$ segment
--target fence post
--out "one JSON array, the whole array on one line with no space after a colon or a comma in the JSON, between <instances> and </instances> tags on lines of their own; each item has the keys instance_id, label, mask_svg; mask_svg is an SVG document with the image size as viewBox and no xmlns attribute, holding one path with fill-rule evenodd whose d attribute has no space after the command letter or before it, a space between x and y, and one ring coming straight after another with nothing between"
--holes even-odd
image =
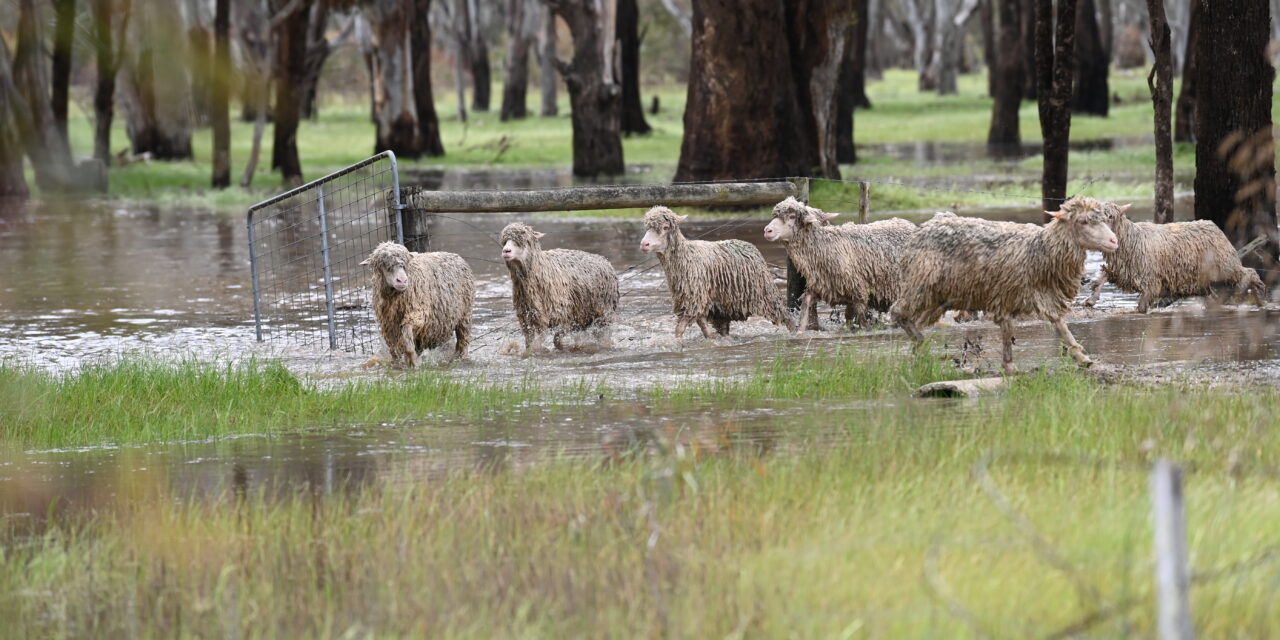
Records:
<instances>
[{"instance_id":1,"label":"fence post","mask_svg":"<svg viewBox=\"0 0 1280 640\"><path fill-rule=\"evenodd\" d=\"M860 188L859 215L858 223L864 224L868 222L869 208L869 182L863 181L859 183Z\"/></svg>"},{"instance_id":2,"label":"fence post","mask_svg":"<svg viewBox=\"0 0 1280 640\"><path fill-rule=\"evenodd\" d=\"M794 311L799 309L801 299L806 292L807 284L803 275L799 272L788 255L786 263L787 269L787 308ZM796 187L797 193L796 199L805 204L808 204L810 183L807 177L789 178Z\"/></svg>"},{"instance_id":3,"label":"fence post","mask_svg":"<svg viewBox=\"0 0 1280 640\"><path fill-rule=\"evenodd\" d=\"M402 201L398 171L398 166L397 159L393 151L387 150L383 152L389 158L393 183L393 187L394 199L392 205L394 209L395 216L396 242L403 245L405 243L404 236L404 225L403 214L405 207Z\"/></svg>"},{"instance_id":4,"label":"fence post","mask_svg":"<svg viewBox=\"0 0 1280 640\"><path fill-rule=\"evenodd\" d=\"M1186 528L1180 468L1162 458L1155 463L1150 476L1150 487L1153 512L1154 541L1158 606L1158 635L1161 640L1191 640L1194 636L1189 599L1189 573L1187 565Z\"/></svg>"},{"instance_id":5,"label":"fence post","mask_svg":"<svg viewBox=\"0 0 1280 640\"><path fill-rule=\"evenodd\" d=\"M336 321L335 316L335 306L333 290L332 269L328 234L327 217L325 206L324 185L317 185L318 201L319 231L320 235L327 318L327 322L330 350L337 349Z\"/></svg>"},{"instance_id":6,"label":"fence post","mask_svg":"<svg viewBox=\"0 0 1280 640\"><path fill-rule=\"evenodd\" d=\"M253 216L254 210L251 209L247 216L247 236L249 247L249 255L251 274L254 319L256 340L259 342L263 341L260 299L260 291L255 230Z\"/></svg>"}]
</instances>

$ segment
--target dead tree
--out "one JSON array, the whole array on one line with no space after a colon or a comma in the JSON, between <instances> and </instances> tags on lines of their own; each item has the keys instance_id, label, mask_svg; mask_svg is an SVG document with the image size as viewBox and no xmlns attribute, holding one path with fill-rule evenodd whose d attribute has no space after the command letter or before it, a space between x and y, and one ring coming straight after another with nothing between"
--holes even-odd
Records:
<instances>
[{"instance_id":1,"label":"dead tree","mask_svg":"<svg viewBox=\"0 0 1280 640\"><path fill-rule=\"evenodd\" d=\"M556 58L555 63L564 80L570 95L573 143L573 173L579 176L618 175L625 171L620 126L620 90L614 65L615 29L615 0L542 0L568 25L574 46L573 56L568 64Z\"/></svg>"},{"instance_id":2,"label":"dead tree","mask_svg":"<svg viewBox=\"0 0 1280 640\"><path fill-rule=\"evenodd\" d=\"M214 22L214 51L212 65L212 81L210 107L210 120L212 128L213 146L212 158L213 164L211 184L213 188L225 188L230 186L231 180L229 102L230 77L233 71L231 56L229 35L230 29L230 0L216 0Z\"/></svg>"},{"instance_id":3,"label":"dead tree","mask_svg":"<svg viewBox=\"0 0 1280 640\"><path fill-rule=\"evenodd\" d=\"M92 9L94 20L94 35L96 78L94 94L94 157L108 167L111 162L111 129L114 116L115 91L117 74L123 57L131 10L131 0L120 0L119 5L113 0L92 0Z\"/></svg>"},{"instance_id":4,"label":"dead tree","mask_svg":"<svg viewBox=\"0 0 1280 640\"><path fill-rule=\"evenodd\" d=\"M414 158L421 156L423 147L417 115L417 102L414 87L415 66L411 42L411 25L414 14L413 0L379 0L370 4L366 10L374 35L374 61L376 94L374 100L376 138L373 153L391 149L399 157Z\"/></svg>"},{"instance_id":5,"label":"dead tree","mask_svg":"<svg viewBox=\"0 0 1280 640\"><path fill-rule=\"evenodd\" d=\"M330 15L334 2L321 0L311 6L308 18L307 38L302 89L301 117L305 119L314 119L318 117L317 94L319 79L325 63L332 54L341 47L346 45L354 36L356 23L356 16L354 12L345 19L340 29L332 36L328 36Z\"/></svg>"},{"instance_id":6,"label":"dead tree","mask_svg":"<svg viewBox=\"0 0 1280 640\"><path fill-rule=\"evenodd\" d=\"M558 114L556 73L554 63L556 59L556 15L550 8L546 8L543 20L543 26L538 48L541 102L540 115L544 117L552 117Z\"/></svg>"},{"instance_id":7,"label":"dead tree","mask_svg":"<svg viewBox=\"0 0 1280 640\"><path fill-rule=\"evenodd\" d=\"M1269 4L1252 0L1199 0L1199 28L1197 67L1195 218L1215 221L1238 248L1258 236L1270 238L1261 266L1273 268L1277 254L1275 144L1272 129L1272 105L1275 71L1267 55L1270 36Z\"/></svg>"},{"instance_id":8,"label":"dead tree","mask_svg":"<svg viewBox=\"0 0 1280 640\"><path fill-rule=\"evenodd\" d=\"M1079 0L1079 7L1076 13L1076 76L1071 107L1072 111L1106 117L1109 112L1110 93L1108 84L1109 64L1109 54L1103 41L1096 16L1095 0Z\"/></svg>"},{"instance_id":9,"label":"dead tree","mask_svg":"<svg viewBox=\"0 0 1280 640\"><path fill-rule=\"evenodd\" d=\"M532 22L527 0L507 0L506 22L507 46L504 75L503 95L500 113L500 120L522 119L528 116L527 101L527 94L529 71L529 51L533 41Z\"/></svg>"},{"instance_id":10,"label":"dead tree","mask_svg":"<svg viewBox=\"0 0 1280 640\"><path fill-rule=\"evenodd\" d=\"M1156 158L1154 218L1156 223L1167 223L1173 220L1173 145L1171 129L1172 77L1171 33L1166 19L1163 0L1147 0L1151 32L1150 45L1156 60L1148 76L1148 84L1154 108L1154 129Z\"/></svg>"},{"instance_id":11,"label":"dead tree","mask_svg":"<svg viewBox=\"0 0 1280 640\"><path fill-rule=\"evenodd\" d=\"M993 12L994 66L989 70L993 92L992 117L987 140L988 148L998 155L1021 146L1019 110L1025 91L1024 85L1026 76L1022 32L1025 9L1025 0L990 0L994 3Z\"/></svg>"},{"instance_id":12,"label":"dead tree","mask_svg":"<svg viewBox=\"0 0 1280 640\"><path fill-rule=\"evenodd\" d=\"M940 95L950 95L957 93L957 76L963 45L963 33L969 21L974 15L978 5L978 0L936 0L934 14L934 32L935 42L928 70L929 80Z\"/></svg>"},{"instance_id":13,"label":"dead tree","mask_svg":"<svg viewBox=\"0 0 1280 640\"><path fill-rule=\"evenodd\" d=\"M431 78L431 45L430 0L420 0L413 5L415 12L411 28L411 46L413 53L413 82L422 154L431 157L443 156L445 152L442 144L439 121L435 108Z\"/></svg>"},{"instance_id":14,"label":"dead tree","mask_svg":"<svg viewBox=\"0 0 1280 640\"><path fill-rule=\"evenodd\" d=\"M1036 0L1036 52L1040 124L1043 141L1042 197L1044 211L1057 211L1065 199L1068 178L1069 140L1071 117L1072 78L1074 70L1075 31L1077 0L1058 0L1055 21L1053 0Z\"/></svg>"},{"instance_id":15,"label":"dead tree","mask_svg":"<svg viewBox=\"0 0 1280 640\"><path fill-rule=\"evenodd\" d=\"M284 187L289 188L303 184L303 175L297 147L297 130L300 122L303 83L306 71L305 63L309 9L307 2L298 0L270 0L269 6L276 12L268 26L272 29L274 44L273 69L274 90L272 168L280 170Z\"/></svg>"},{"instance_id":16,"label":"dead tree","mask_svg":"<svg viewBox=\"0 0 1280 640\"><path fill-rule=\"evenodd\" d=\"M621 92L621 131L627 135L644 135L652 130L645 118L640 92L640 55L641 35L638 30L639 14L636 0L617 0L616 28L619 48Z\"/></svg>"}]
</instances>

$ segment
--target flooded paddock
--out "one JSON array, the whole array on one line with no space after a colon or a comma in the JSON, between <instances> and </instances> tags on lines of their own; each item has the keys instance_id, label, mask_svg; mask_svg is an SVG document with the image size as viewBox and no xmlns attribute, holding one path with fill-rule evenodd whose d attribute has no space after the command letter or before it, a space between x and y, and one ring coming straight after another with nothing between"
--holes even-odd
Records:
<instances>
[{"instance_id":1,"label":"flooded paddock","mask_svg":"<svg viewBox=\"0 0 1280 640\"><path fill-rule=\"evenodd\" d=\"M113 504L159 485L178 495L209 496L235 491L333 491L383 478L417 477L459 468L505 469L527 464L549 454L606 457L671 441L700 442L702 446L768 448L825 439L855 439L858 413L885 407L845 402L765 402L746 407L695 406L677 414L654 415L644 401L584 401L561 412L530 407L479 420L432 419L402 424L321 425L290 435L232 437L219 440L45 451L0 448L0 510L11 524L40 520L49 510ZM293 371L317 386L402 374L358 354L274 347L254 340L245 228L241 214L193 210L54 203L4 213L0 230L0 359L63 373L87 363L131 356L228 362L249 358L279 358ZM445 351L428 355L423 362L464 378L495 382L535 378L549 386L586 380L634 390L690 379L744 377L771 357L802 358L817 351L870 347L908 350L899 331L886 327L851 334L828 307L819 310L825 330L792 337L760 318L734 325L732 337L706 340L694 329L677 343L664 279L655 259L640 253L641 218L474 214L434 218L430 223L431 248L465 256L478 280L472 348L466 361L450 362ZM1275 383L1280 377L1280 309L1208 305L1194 298L1143 316L1131 313L1137 298L1108 287L1096 309L1078 309L1069 320L1072 330L1100 367L1112 367L1149 379ZM523 346L511 310L509 279L496 238L505 223L525 220L544 233L543 248L568 247L602 254L621 272L621 310L608 349L584 343L581 349L524 359L507 355ZM999 363L999 334L991 322L956 324L947 319L931 333L936 352L967 370L995 371ZM738 218L690 218L685 235L710 240L741 238L756 243L783 283L784 247L763 241L764 217ZM1024 321L1017 332L1016 359L1024 369L1059 360L1061 350L1048 324ZM904 398L900 411L955 411L956 404ZM1036 222L1038 211L988 211L991 217ZM1090 255L1085 275L1097 273L1101 255Z\"/></svg>"}]
</instances>

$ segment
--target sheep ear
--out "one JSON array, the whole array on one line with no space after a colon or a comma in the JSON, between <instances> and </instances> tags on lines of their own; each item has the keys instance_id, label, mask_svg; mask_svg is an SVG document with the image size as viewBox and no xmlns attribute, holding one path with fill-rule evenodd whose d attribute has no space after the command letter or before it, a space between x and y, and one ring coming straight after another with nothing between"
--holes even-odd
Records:
<instances>
[{"instance_id":1,"label":"sheep ear","mask_svg":"<svg viewBox=\"0 0 1280 640\"><path fill-rule=\"evenodd\" d=\"M1124 215L1131 207L1133 203L1128 204L1120 205L1119 204L1118 209L1121 215Z\"/></svg>"},{"instance_id":2,"label":"sheep ear","mask_svg":"<svg viewBox=\"0 0 1280 640\"><path fill-rule=\"evenodd\" d=\"M677 222L684 222L688 217L688 215L677 215L676 218Z\"/></svg>"},{"instance_id":3,"label":"sheep ear","mask_svg":"<svg viewBox=\"0 0 1280 640\"><path fill-rule=\"evenodd\" d=\"M359 265L367 266L371 264L371 259L365 259L365 260L359 263Z\"/></svg>"},{"instance_id":4,"label":"sheep ear","mask_svg":"<svg viewBox=\"0 0 1280 640\"><path fill-rule=\"evenodd\" d=\"M534 232L534 237L538 239L544 238L545 234L540 232L539 232Z\"/></svg>"},{"instance_id":5,"label":"sheep ear","mask_svg":"<svg viewBox=\"0 0 1280 640\"><path fill-rule=\"evenodd\" d=\"M818 216L822 221L826 221L836 217L840 214L837 212L819 212Z\"/></svg>"},{"instance_id":6,"label":"sheep ear","mask_svg":"<svg viewBox=\"0 0 1280 640\"><path fill-rule=\"evenodd\" d=\"M1050 216L1054 218L1060 218L1062 214L1062 210L1056 211L1047 211L1046 209L1045 213Z\"/></svg>"}]
</instances>

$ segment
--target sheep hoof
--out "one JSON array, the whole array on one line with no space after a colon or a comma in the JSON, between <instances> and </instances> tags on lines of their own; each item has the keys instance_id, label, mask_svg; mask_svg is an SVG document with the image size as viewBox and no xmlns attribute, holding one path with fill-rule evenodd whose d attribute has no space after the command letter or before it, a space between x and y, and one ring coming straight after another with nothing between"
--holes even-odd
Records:
<instances>
[{"instance_id":1,"label":"sheep hoof","mask_svg":"<svg viewBox=\"0 0 1280 640\"><path fill-rule=\"evenodd\" d=\"M1012 362L1003 364L1003 369L1006 375L1013 375L1018 373L1018 369Z\"/></svg>"},{"instance_id":2,"label":"sheep hoof","mask_svg":"<svg viewBox=\"0 0 1280 640\"><path fill-rule=\"evenodd\" d=\"M1094 363L1094 361L1088 357L1084 357L1084 358L1077 361L1079 365L1083 368L1090 368Z\"/></svg>"}]
</instances>

